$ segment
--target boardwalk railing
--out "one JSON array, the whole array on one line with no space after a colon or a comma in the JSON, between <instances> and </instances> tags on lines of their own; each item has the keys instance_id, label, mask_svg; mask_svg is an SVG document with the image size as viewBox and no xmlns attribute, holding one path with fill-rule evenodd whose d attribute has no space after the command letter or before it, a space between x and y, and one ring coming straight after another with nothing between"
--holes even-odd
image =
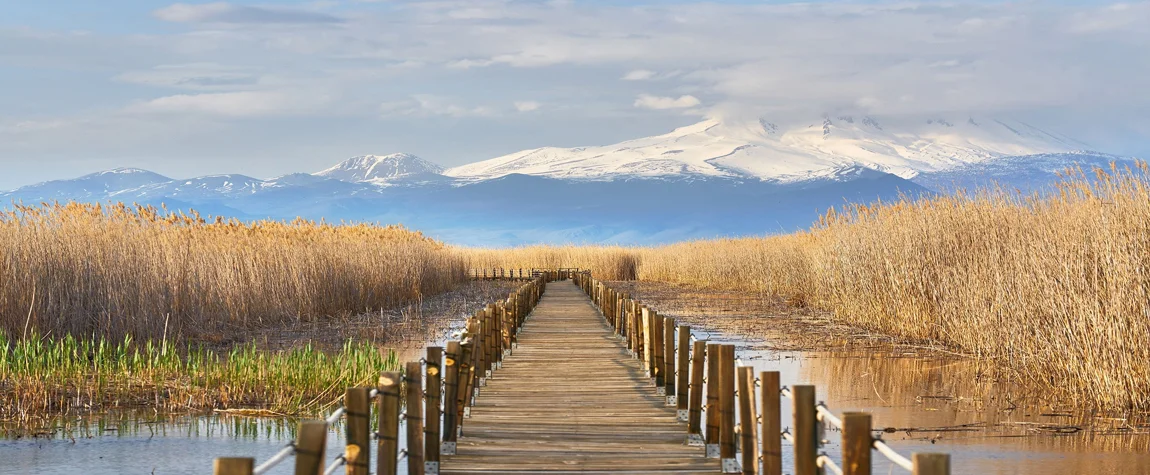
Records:
<instances>
[{"instance_id":1,"label":"boardwalk railing","mask_svg":"<svg viewBox=\"0 0 1150 475\"><path fill-rule=\"evenodd\" d=\"M485 268L469 269L467 274L469 279L476 280L529 280L537 278L541 278L550 281L573 279L573 276L588 273L589 271L577 268L542 269L538 268L510 268L496 267L494 268Z\"/></svg>"},{"instance_id":2,"label":"boardwalk railing","mask_svg":"<svg viewBox=\"0 0 1150 475\"><path fill-rule=\"evenodd\" d=\"M762 371L756 378L752 367L736 365L734 345L695 340L688 325L677 325L674 319L660 315L653 309L585 273L578 273L573 278L600 310L618 337L626 341L631 354L641 362L652 382L666 397L666 404L676 406L679 420L686 423L685 437L688 444L705 446L707 456L719 459L723 473L782 475L782 439L788 440L794 446L794 475L816 475L829 471L836 474L867 475L872 473L872 453L876 451L896 465L916 475L950 475L949 454L915 453L907 460L874 435L870 413L848 412L837 417L826 405L816 402L815 386L811 385L780 386L779 371ZM842 432L842 465L819 451L825 443L824 430L829 425ZM793 403L793 427L783 431L780 404L783 396Z\"/></svg>"},{"instance_id":3,"label":"boardwalk railing","mask_svg":"<svg viewBox=\"0 0 1150 475\"><path fill-rule=\"evenodd\" d=\"M406 458L409 475L438 475L440 456L455 454L457 439L474 403L486 381L516 346L518 331L545 291L546 283L559 277L575 275L576 269L541 270L503 300L490 305L466 320L461 340L448 342L446 347L428 347L426 359L407 363L403 372L383 372L375 387L347 388L342 406L322 420L307 420L299 423L296 438L279 452L260 464L251 457L227 457L214 460L215 475L259 475L294 457L294 474L299 475L333 474L342 466L348 475L366 475L370 474L372 445L376 447L375 474L396 475L399 461ZM329 429L343 419L347 444L344 452L329 458L325 451ZM400 450L399 435L401 419L406 427L406 449ZM373 403L376 407L377 428L374 433L371 429Z\"/></svg>"},{"instance_id":4,"label":"boardwalk railing","mask_svg":"<svg viewBox=\"0 0 1150 475\"><path fill-rule=\"evenodd\" d=\"M513 291L508 298L490 305L467 319L459 340L447 342L446 347L429 347L423 361L407 363L403 372L384 372L374 387L347 388L343 405L325 419L300 422L296 439L258 466L254 458L220 458L215 461L216 475L258 475L294 457L295 475L333 474L342 467L348 475L367 475L372 464L372 446L375 445L375 474L396 475L399 461L406 458L408 475L439 475L441 455L455 455L460 436L475 404L494 372L501 370L504 358L516 352L521 329L540 300L550 280L570 277L600 311L608 326L602 330L620 339L645 372L662 403L677 409L666 417L678 419L686 445L699 447L698 460L715 459L715 470L730 473L781 475L784 438L794 445L794 475L838 474L871 475L873 451L917 475L949 475L949 455L919 452L907 459L890 448L873 433L869 413L836 414L816 400L814 385L781 386L778 371L763 371L755 378L753 368L737 364L734 345L698 341L691 336L691 328L659 315L655 310L591 277L590 272L567 269L544 271ZM820 451L827 424L842 432L842 465ZM329 428L343 420L347 444L342 454L325 454ZM790 429L782 430L781 398L792 401L793 423ZM406 449L400 450L400 429L405 429ZM373 404L377 426L374 432L371 427ZM530 347L526 347L528 365L532 360ZM672 422L669 434L673 437L677 423ZM504 420L488 416L487 422Z\"/></svg>"}]
</instances>

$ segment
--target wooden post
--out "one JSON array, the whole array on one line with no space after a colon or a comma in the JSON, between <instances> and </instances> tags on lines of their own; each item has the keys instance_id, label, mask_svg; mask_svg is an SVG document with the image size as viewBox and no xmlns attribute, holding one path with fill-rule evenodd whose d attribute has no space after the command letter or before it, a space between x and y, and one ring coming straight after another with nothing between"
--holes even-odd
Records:
<instances>
[{"instance_id":1,"label":"wooden post","mask_svg":"<svg viewBox=\"0 0 1150 475\"><path fill-rule=\"evenodd\" d=\"M254 468L254 458L241 458L221 457L214 460L214 475L252 475Z\"/></svg>"},{"instance_id":2,"label":"wooden post","mask_svg":"<svg viewBox=\"0 0 1150 475\"><path fill-rule=\"evenodd\" d=\"M872 421L870 413L858 412L848 412L843 414L842 419L843 424L842 443L843 464L842 468L844 475L871 475L872 469L872 438L871 433Z\"/></svg>"},{"instance_id":3,"label":"wooden post","mask_svg":"<svg viewBox=\"0 0 1150 475\"><path fill-rule=\"evenodd\" d=\"M423 475L425 470L424 461L423 425L422 406L423 401L422 378L422 365L418 362L410 362L406 364L405 378L406 390L405 397L406 411L407 458L409 475Z\"/></svg>"},{"instance_id":4,"label":"wooden post","mask_svg":"<svg viewBox=\"0 0 1150 475\"><path fill-rule=\"evenodd\" d=\"M476 378L474 361L475 345L475 341L469 341L466 343L461 344L461 356L458 361L459 365L459 388L456 395L456 425L462 429L464 418L469 415L469 408L475 389Z\"/></svg>"},{"instance_id":5,"label":"wooden post","mask_svg":"<svg viewBox=\"0 0 1150 475\"><path fill-rule=\"evenodd\" d=\"M648 377L654 377L652 365L653 357L650 341L652 322L652 315L649 309L644 306L640 309L641 315L641 336L640 341L642 358L641 360Z\"/></svg>"},{"instance_id":6,"label":"wooden post","mask_svg":"<svg viewBox=\"0 0 1150 475\"><path fill-rule=\"evenodd\" d=\"M368 475L370 470L371 414L368 388L361 387L357 388L348 388L345 393L344 405L346 421L345 432L348 450L345 456L347 460L347 475Z\"/></svg>"},{"instance_id":7,"label":"wooden post","mask_svg":"<svg viewBox=\"0 0 1150 475\"><path fill-rule=\"evenodd\" d=\"M742 474L747 475L757 475L759 461L758 456L758 443L756 431L757 417L755 393L755 379L753 367L739 367L737 371L739 403L740 432L739 436L742 455Z\"/></svg>"},{"instance_id":8,"label":"wooden post","mask_svg":"<svg viewBox=\"0 0 1150 475\"><path fill-rule=\"evenodd\" d=\"M737 463L736 459L737 443L735 436L735 389L736 385L735 376L735 348L733 344L723 344L720 348L720 375L719 379L720 435L719 439L722 464L726 473L733 473L737 471Z\"/></svg>"},{"instance_id":9,"label":"wooden post","mask_svg":"<svg viewBox=\"0 0 1150 475\"><path fill-rule=\"evenodd\" d=\"M937 453L913 453L911 458L913 466L913 475L950 475L950 458L949 454Z\"/></svg>"},{"instance_id":10,"label":"wooden post","mask_svg":"<svg viewBox=\"0 0 1150 475\"><path fill-rule=\"evenodd\" d=\"M651 344L653 357L652 366L652 374L657 391L663 395L667 395L665 387L666 383L665 366L665 341L664 336L665 318L653 310L650 312L652 317L651 326L652 333L649 340Z\"/></svg>"},{"instance_id":11,"label":"wooden post","mask_svg":"<svg viewBox=\"0 0 1150 475\"><path fill-rule=\"evenodd\" d=\"M720 370L719 365L721 344L707 344L706 359L707 372L706 383L707 404L706 409L706 457L711 458L720 458L720 453L720 400L719 391Z\"/></svg>"},{"instance_id":12,"label":"wooden post","mask_svg":"<svg viewBox=\"0 0 1150 475\"><path fill-rule=\"evenodd\" d=\"M663 375L665 383L665 393L667 397L667 404L672 406L677 404L676 383L676 364L675 341L675 320L672 318L665 318L663 331L664 343L663 356L664 362Z\"/></svg>"},{"instance_id":13,"label":"wooden post","mask_svg":"<svg viewBox=\"0 0 1150 475\"><path fill-rule=\"evenodd\" d=\"M797 385L792 388L792 402L794 406L794 427L795 475L818 475L819 471L817 464L818 435L815 402L815 387L811 385Z\"/></svg>"},{"instance_id":14,"label":"wooden post","mask_svg":"<svg viewBox=\"0 0 1150 475\"><path fill-rule=\"evenodd\" d=\"M327 430L327 425L325 421L300 421L296 443L295 468L294 475L316 475L323 472Z\"/></svg>"},{"instance_id":15,"label":"wooden post","mask_svg":"<svg viewBox=\"0 0 1150 475\"><path fill-rule=\"evenodd\" d=\"M779 371L766 371L760 373L761 391L761 408L762 414L760 430L761 436L762 475L782 475L782 463L780 375Z\"/></svg>"},{"instance_id":16,"label":"wooden post","mask_svg":"<svg viewBox=\"0 0 1150 475\"><path fill-rule=\"evenodd\" d=\"M397 475L398 443L398 436L400 405L400 389L401 375L397 372L386 372L379 377L378 426L379 435L377 460L377 475Z\"/></svg>"},{"instance_id":17,"label":"wooden post","mask_svg":"<svg viewBox=\"0 0 1150 475\"><path fill-rule=\"evenodd\" d=\"M451 341L447 343L444 361L444 387L445 391L442 397L444 403L443 416L443 443L441 449L441 455L454 455L456 450L458 419L459 415L457 405L460 388L460 366L459 361L463 350L459 341Z\"/></svg>"},{"instance_id":18,"label":"wooden post","mask_svg":"<svg viewBox=\"0 0 1150 475\"><path fill-rule=\"evenodd\" d=\"M688 423L688 445L700 446L705 445L702 429L702 407L704 384L703 372L705 359L706 343L702 341L695 341L692 349L689 394Z\"/></svg>"},{"instance_id":19,"label":"wooden post","mask_svg":"<svg viewBox=\"0 0 1150 475\"><path fill-rule=\"evenodd\" d=\"M690 383L690 356L689 352L690 344L690 326L683 325L678 327L678 343L677 364L678 372L676 376L676 401L677 417L680 422L688 422L689 418L688 402Z\"/></svg>"},{"instance_id":20,"label":"wooden post","mask_svg":"<svg viewBox=\"0 0 1150 475\"><path fill-rule=\"evenodd\" d=\"M426 361L426 389L424 423L426 428L425 433L424 454L426 470L433 474L438 474L440 461L441 419L441 412L442 392L441 388L442 374L443 347L428 347Z\"/></svg>"}]
</instances>

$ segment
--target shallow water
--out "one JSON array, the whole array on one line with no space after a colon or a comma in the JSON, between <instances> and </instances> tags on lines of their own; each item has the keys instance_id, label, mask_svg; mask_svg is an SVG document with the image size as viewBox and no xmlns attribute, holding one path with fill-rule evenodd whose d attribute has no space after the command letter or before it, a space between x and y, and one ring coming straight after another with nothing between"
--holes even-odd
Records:
<instances>
[{"instance_id":1,"label":"shallow water","mask_svg":"<svg viewBox=\"0 0 1150 475\"><path fill-rule=\"evenodd\" d=\"M111 422L96 420L89 426L69 431L61 431L49 437L0 440L0 474L84 474L103 475L128 474L212 474L214 459L218 457L255 457L257 465L269 459L293 439L296 420L225 416L178 417L164 422L146 422L142 420L121 419ZM345 441L341 426L328 431L326 459L330 461L343 451ZM274 474L293 474L294 458L289 458L267 473Z\"/></svg>"},{"instance_id":2,"label":"shallow water","mask_svg":"<svg viewBox=\"0 0 1150 475\"><path fill-rule=\"evenodd\" d=\"M754 366L757 371L779 371L782 385L815 384L817 399L826 403L836 415L848 411L870 412L874 429L895 428L894 432L882 434L883 439L905 457L914 452L950 452L953 474L1150 474L1150 427L1119 420L1073 416L1064 411L1028 410L1023 403L1028 396L1005 384L979 380L980 367L966 359L868 353L775 352L736 338L712 333L712 342L734 343L740 364ZM822 449L836 461L841 461L839 434L828 429L826 437L830 443ZM874 473L907 473L874 452ZM790 400L782 399L783 428L791 425ZM784 440L785 470L791 466L790 447Z\"/></svg>"}]
</instances>

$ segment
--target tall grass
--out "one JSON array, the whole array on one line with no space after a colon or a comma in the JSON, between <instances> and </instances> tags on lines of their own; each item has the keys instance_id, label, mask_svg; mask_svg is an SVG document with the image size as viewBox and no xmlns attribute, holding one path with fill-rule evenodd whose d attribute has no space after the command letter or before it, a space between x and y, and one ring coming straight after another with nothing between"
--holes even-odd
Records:
<instances>
[{"instance_id":1,"label":"tall grass","mask_svg":"<svg viewBox=\"0 0 1150 475\"><path fill-rule=\"evenodd\" d=\"M117 341L100 338L76 338L69 336L55 340L32 337L11 341L0 332L0 421L27 422L41 417L64 413L142 407L158 410L178 411L241 408L257 408L285 414L312 414L333 403L346 387L370 385L382 371L399 370L399 362L394 351L382 351L373 344L348 341L338 352L323 352L308 346L276 352L259 351L253 344L239 346L223 353L196 347L172 347L164 342L135 342L129 335Z\"/></svg>"},{"instance_id":2,"label":"tall grass","mask_svg":"<svg viewBox=\"0 0 1150 475\"><path fill-rule=\"evenodd\" d=\"M1113 409L1150 410L1150 170L1143 163L1137 168L1071 172L1053 193L1020 195L1000 190L945 195L869 206L859 205L828 215L809 231L770 237L697 241L650 248L534 248L507 251L503 263L538 257L550 259L546 265L593 267L602 279L619 278L611 269L637 264L637 278L714 288L742 290L780 296L797 305L809 305L830 311L841 321L914 340L930 340L1011 368L1024 382L1081 405ZM502 266L499 253L481 252L486 262Z\"/></svg>"},{"instance_id":3,"label":"tall grass","mask_svg":"<svg viewBox=\"0 0 1150 475\"><path fill-rule=\"evenodd\" d=\"M172 214L152 207L68 204L21 207L0 214L0 329L15 338L35 332L50 338L95 335L117 340L129 334L138 339L184 336L211 338L228 333L232 329L389 307L445 291L466 278L463 261L440 243L403 228L366 225L335 225L298 220L291 223L270 222L207 221L197 215Z\"/></svg>"},{"instance_id":4,"label":"tall grass","mask_svg":"<svg viewBox=\"0 0 1150 475\"><path fill-rule=\"evenodd\" d=\"M504 249L461 248L457 250L471 269L489 269L493 268L524 269L538 268L547 269L571 268L592 269L595 278L609 280L633 280L637 278L637 257L632 249L615 246L610 247L596 246L548 246L538 245Z\"/></svg>"}]
</instances>

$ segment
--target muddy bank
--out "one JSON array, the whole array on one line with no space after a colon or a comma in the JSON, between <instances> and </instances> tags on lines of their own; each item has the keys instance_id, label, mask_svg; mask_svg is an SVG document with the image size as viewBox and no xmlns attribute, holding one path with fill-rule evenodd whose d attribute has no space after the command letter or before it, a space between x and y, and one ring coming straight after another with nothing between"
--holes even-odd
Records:
<instances>
[{"instance_id":1,"label":"muddy bank","mask_svg":"<svg viewBox=\"0 0 1150 475\"><path fill-rule=\"evenodd\" d=\"M670 284L646 282L617 282L613 285L683 324L689 324L699 337L736 344L738 358L758 371L780 371L783 384L815 384L819 398L835 411L864 411L873 413L875 432L905 453L917 451L944 451L954 456L954 473L1039 473L1062 474L1097 473L1150 473L1150 424L1144 414L1110 414L1076 411L1074 401L1058 401L1042 390L1025 390L992 362L953 353L929 344L901 341L831 322L827 313L791 306L778 299L739 292L710 291ZM837 456L837 436L832 434L826 452ZM886 473L891 468L876 457L876 473ZM784 414L789 413L788 401L784 401Z\"/></svg>"}]
</instances>

